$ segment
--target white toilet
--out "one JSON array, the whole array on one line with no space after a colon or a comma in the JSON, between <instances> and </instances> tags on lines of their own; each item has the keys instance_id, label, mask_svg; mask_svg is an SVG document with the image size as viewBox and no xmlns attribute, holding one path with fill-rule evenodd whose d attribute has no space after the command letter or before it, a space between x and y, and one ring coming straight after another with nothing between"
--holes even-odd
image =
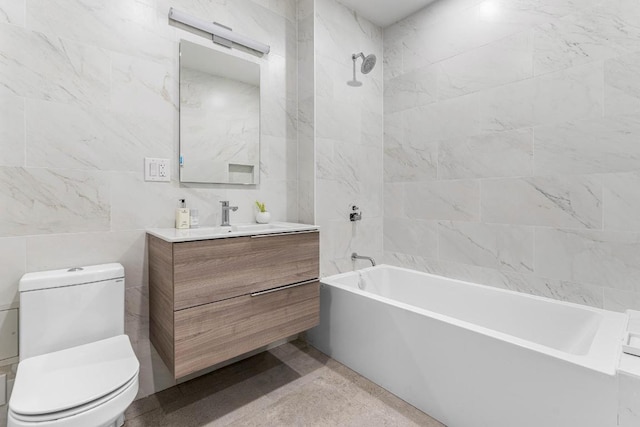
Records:
<instances>
[{"instance_id":1,"label":"white toilet","mask_svg":"<svg viewBox=\"0 0 640 427\"><path fill-rule=\"evenodd\" d=\"M139 363L133 351L128 336L124 334L124 268L119 263L25 274L20 282L20 323L19 332L20 360L8 410L8 427L120 427L124 421L124 412L134 399L138 390Z\"/></svg>"}]
</instances>

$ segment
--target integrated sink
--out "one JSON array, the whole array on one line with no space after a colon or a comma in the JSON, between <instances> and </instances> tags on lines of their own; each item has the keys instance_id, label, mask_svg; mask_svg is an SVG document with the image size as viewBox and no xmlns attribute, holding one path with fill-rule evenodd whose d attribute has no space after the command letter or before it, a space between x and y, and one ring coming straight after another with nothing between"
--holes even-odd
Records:
<instances>
[{"instance_id":1,"label":"integrated sink","mask_svg":"<svg viewBox=\"0 0 640 427\"><path fill-rule=\"evenodd\" d=\"M293 223L276 222L268 224L240 224L227 226L205 227L184 230L172 228L160 229L147 229L148 233L168 242L174 243L179 242L214 239L232 237L279 233L310 231L319 229L319 227L312 225Z\"/></svg>"},{"instance_id":2,"label":"integrated sink","mask_svg":"<svg viewBox=\"0 0 640 427\"><path fill-rule=\"evenodd\" d=\"M258 232L271 231L276 230L281 231L285 231L291 227L279 223L277 224L254 224L232 225L231 227L234 232L244 232L242 231Z\"/></svg>"}]
</instances>

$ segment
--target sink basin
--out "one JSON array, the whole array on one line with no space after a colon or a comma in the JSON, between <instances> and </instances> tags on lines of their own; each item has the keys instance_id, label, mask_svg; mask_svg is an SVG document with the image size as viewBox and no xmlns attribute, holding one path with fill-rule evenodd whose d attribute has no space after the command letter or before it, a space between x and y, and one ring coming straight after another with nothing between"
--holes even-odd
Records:
<instances>
[{"instance_id":1,"label":"sink basin","mask_svg":"<svg viewBox=\"0 0 640 427\"><path fill-rule=\"evenodd\" d=\"M318 230L317 226L293 223L283 223L257 224L240 224L228 226L204 227L193 229L148 229L147 232L168 242L181 242L212 239L230 237L245 236L286 232L296 232Z\"/></svg>"},{"instance_id":2,"label":"sink basin","mask_svg":"<svg viewBox=\"0 0 640 427\"><path fill-rule=\"evenodd\" d=\"M224 235L234 232L233 228L231 226L227 226L223 227L222 226L218 227L205 227L193 229L176 230L176 235L193 236L199 236L220 235Z\"/></svg>"},{"instance_id":3,"label":"sink basin","mask_svg":"<svg viewBox=\"0 0 640 427\"><path fill-rule=\"evenodd\" d=\"M182 234L186 236L212 236L245 233L258 233L270 231L270 232L285 231L291 227L288 227L276 224L243 224L237 225L211 227L204 227L193 229L177 230L177 234Z\"/></svg>"}]
</instances>

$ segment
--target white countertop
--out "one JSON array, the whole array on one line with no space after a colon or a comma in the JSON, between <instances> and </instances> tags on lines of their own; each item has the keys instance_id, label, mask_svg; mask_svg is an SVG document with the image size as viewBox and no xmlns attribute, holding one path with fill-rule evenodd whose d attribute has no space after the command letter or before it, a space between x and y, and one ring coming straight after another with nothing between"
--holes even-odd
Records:
<instances>
[{"instance_id":1,"label":"white countertop","mask_svg":"<svg viewBox=\"0 0 640 427\"><path fill-rule=\"evenodd\" d=\"M640 379L640 357L634 355L630 355L622 352L618 368L618 372L624 374ZM636 334L640 333L640 311L630 310L625 311L629 317L629 322L627 327L627 331Z\"/></svg>"},{"instance_id":2,"label":"white countertop","mask_svg":"<svg viewBox=\"0 0 640 427\"><path fill-rule=\"evenodd\" d=\"M230 226L204 227L189 229L159 228L147 229L146 232L165 241L172 243L203 240L267 234L273 234L288 233L319 230L319 226L304 224L280 222L276 222L268 224L234 224Z\"/></svg>"}]
</instances>

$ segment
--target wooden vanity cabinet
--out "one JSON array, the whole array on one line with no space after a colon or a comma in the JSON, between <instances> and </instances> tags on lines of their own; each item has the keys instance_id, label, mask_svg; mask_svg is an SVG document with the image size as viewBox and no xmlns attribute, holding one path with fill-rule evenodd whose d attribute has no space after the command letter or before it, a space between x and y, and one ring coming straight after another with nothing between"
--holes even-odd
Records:
<instances>
[{"instance_id":1,"label":"wooden vanity cabinet","mask_svg":"<svg viewBox=\"0 0 640 427\"><path fill-rule=\"evenodd\" d=\"M319 233L314 231L240 237L171 243L148 234L149 262L150 340L177 379L316 326L319 321Z\"/></svg>"}]
</instances>

